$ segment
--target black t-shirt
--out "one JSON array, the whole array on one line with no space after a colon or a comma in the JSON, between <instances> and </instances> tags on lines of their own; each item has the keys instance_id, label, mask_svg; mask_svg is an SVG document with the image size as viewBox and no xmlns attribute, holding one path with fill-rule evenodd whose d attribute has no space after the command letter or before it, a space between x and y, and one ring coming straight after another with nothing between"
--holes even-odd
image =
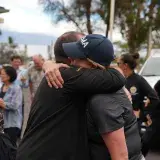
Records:
<instances>
[{"instance_id":1,"label":"black t-shirt","mask_svg":"<svg viewBox=\"0 0 160 160\"><path fill-rule=\"evenodd\" d=\"M17 152L17 156L16 160L78 160L88 160L88 150L87 142L85 114L86 108L85 109L86 100L90 94L98 93L113 92L120 88L124 85L125 81L124 77L120 73L113 69L109 69L106 71L91 69L84 69L78 70L75 68L70 68L68 69L62 69L61 72L63 78L65 82L62 89L49 88L49 87L45 78L44 77L38 89L32 104L30 113L24 137L21 142Z\"/></svg>"},{"instance_id":2,"label":"black t-shirt","mask_svg":"<svg viewBox=\"0 0 160 160\"><path fill-rule=\"evenodd\" d=\"M112 132L124 127L124 129L129 156L129 160L139 160L141 156L141 141L137 125L137 121L135 116L133 112L132 106L125 93L122 89L120 91L110 94L102 94L96 95L92 97L88 104L87 116L88 120L88 133L90 150L91 160L109 160L111 159L108 151L100 135L100 134Z\"/></svg>"},{"instance_id":3,"label":"black t-shirt","mask_svg":"<svg viewBox=\"0 0 160 160\"><path fill-rule=\"evenodd\" d=\"M160 80L158 80L154 87L160 99Z\"/></svg>"},{"instance_id":4,"label":"black t-shirt","mask_svg":"<svg viewBox=\"0 0 160 160\"><path fill-rule=\"evenodd\" d=\"M138 110L140 109L142 111L141 114L145 114L143 115L141 115L142 119L146 120L143 118L145 115L146 114L148 113L152 114L152 113L155 109L157 105L158 101L158 96L157 96L155 91L154 90L143 77L135 73L132 74L132 75L127 78L126 88L130 91L132 98L132 105L134 110ZM145 97L147 97L149 98L151 102L148 107L144 107L144 102Z\"/></svg>"}]
</instances>

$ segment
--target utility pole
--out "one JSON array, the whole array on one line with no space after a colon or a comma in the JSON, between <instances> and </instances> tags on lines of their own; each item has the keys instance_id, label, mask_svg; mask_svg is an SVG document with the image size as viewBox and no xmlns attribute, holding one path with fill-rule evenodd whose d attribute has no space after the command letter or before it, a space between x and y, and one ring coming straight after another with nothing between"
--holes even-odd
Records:
<instances>
[{"instance_id":1,"label":"utility pole","mask_svg":"<svg viewBox=\"0 0 160 160\"><path fill-rule=\"evenodd\" d=\"M152 26L149 27L148 35L147 48L147 54L146 58L147 58L151 55L152 45Z\"/></svg>"},{"instance_id":2,"label":"utility pole","mask_svg":"<svg viewBox=\"0 0 160 160\"><path fill-rule=\"evenodd\" d=\"M110 20L109 33L109 38L112 42L113 40L113 30L114 20L115 6L115 0L110 0Z\"/></svg>"}]
</instances>

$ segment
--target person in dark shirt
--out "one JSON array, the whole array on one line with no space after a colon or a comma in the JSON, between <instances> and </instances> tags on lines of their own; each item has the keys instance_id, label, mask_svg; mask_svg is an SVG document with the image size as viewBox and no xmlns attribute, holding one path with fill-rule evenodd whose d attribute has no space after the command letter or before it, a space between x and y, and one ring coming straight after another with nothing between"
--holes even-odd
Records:
<instances>
[{"instance_id":1,"label":"person in dark shirt","mask_svg":"<svg viewBox=\"0 0 160 160\"><path fill-rule=\"evenodd\" d=\"M99 159L103 160L120 159L118 160L125 159L120 156L118 157L112 157L111 158L112 152L115 156L117 152L113 153L114 150L110 147L112 145L110 144L115 145L122 150L122 147L118 146L117 142L118 138L115 139L114 136L116 134L120 137L122 138L118 132L123 127L128 151L128 159L131 160L139 160L143 159L143 157L141 153L141 141L138 130L136 116L135 118L131 104L123 91L123 90L118 91L118 92L110 94L101 94L93 96L89 102L88 103L87 117L88 119L88 138L89 142L90 154L92 160L99 160ZM105 146L105 139L108 143ZM106 139L104 138L105 134L106 135ZM108 150L106 147L107 146Z\"/></svg>"},{"instance_id":2,"label":"person in dark shirt","mask_svg":"<svg viewBox=\"0 0 160 160\"><path fill-rule=\"evenodd\" d=\"M91 160L96 160L101 159L108 160L112 158L114 160L124 160L129 158L131 160L140 160L144 158L141 154L141 142L138 130L137 125L136 117L134 116L131 104L123 90L120 90L115 93L109 94L101 94L93 96L88 102L87 114L88 128L88 135L90 155ZM88 35L81 40L90 50L84 49L80 47L80 42L64 44L64 50L68 57L70 57L72 63L76 64L80 64L80 60L73 60L71 59L80 58L87 59L91 62L93 66L97 66L103 69L107 66L109 66L111 62L107 53L103 46L99 45L101 47L95 47L92 45L95 37L91 35ZM127 146L123 143L127 140ZM128 148L128 153L124 150ZM85 58L85 53L88 55ZM95 41L93 45L96 45ZM99 53L96 56L96 52ZM94 47L94 51L92 50Z\"/></svg>"},{"instance_id":3,"label":"person in dark shirt","mask_svg":"<svg viewBox=\"0 0 160 160\"><path fill-rule=\"evenodd\" d=\"M132 104L134 111L135 115L137 116L139 123L139 129L141 132L141 126L142 122L146 122L147 128L147 132L142 136L143 142L143 144L142 151L145 156L148 152L150 144L150 140L151 140L156 129L154 128L155 124L153 124L153 120L154 122L156 121L154 118L158 102L158 98L154 90L143 77L135 73L134 71L137 65L137 61L139 57L139 54L137 53L135 54L124 54L120 57L118 61L118 65L122 70L124 74L127 79L126 88L130 91L132 98ZM146 100L146 102L143 101Z\"/></svg>"},{"instance_id":4,"label":"person in dark shirt","mask_svg":"<svg viewBox=\"0 0 160 160\"><path fill-rule=\"evenodd\" d=\"M159 137L160 133L160 122L159 124L160 120L160 115L159 117L160 113L160 101L159 102L157 106L156 113L157 117L156 115L156 123L157 121L156 126L156 133L153 138L152 143L152 148L158 150L160 150L160 144L159 146L160 142L160 135ZM155 90L159 98L160 99L160 80L158 80L154 87Z\"/></svg>"},{"instance_id":5,"label":"person in dark shirt","mask_svg":"<svg viewBox=\"0 0 160 160\"><path fill-rule=\"evenodd\" d=\"M135 54L124 54L119 58L118 63L119 66L122 70L124 74L127 79L126 87L130 92L132 96L133 108L138 119L139 118L144 118L144 114L146 108L147 109L151 108L152 105L151 104L158 100L158 98L155 92L145 79L141 76L135 73L134 71L137 66L137 61L139 57L139 54L137 53ZM144 102L145 98L147 98L149 103L145 104Z\"/></svg>"},{"instance_id":6,"label":"person in dark shirt","mask_svg":"<svg viewBox=\"0 0 160 160\"><path fill-rule=\"evenodd\" d=\"M157 94L160 99L160 80L158 80L154 87L154 88L157 93Z\"/></svg>"},{"instance_id":7,"label":"person in dark shirt","mask_svg":"<svg viewBox=\"0 0 160 160\"><path fill-rule=\"evenodd\" d=\"M61 69L61 73L65 83L62 89L50 88L47 83L46 78L43 79L38 89L32 104L30 113L26 129L22 140L18 149L17 154L16 160L45 160L43 159L52 160L88 160L88 146L86 128L86 115L85 117L86 109L86 101L90 95L94 94L103 93L110 93L115 92L121 88L122 88L125 83L125 78L116 70L111 68L107 70L91 69L84 69L87 67L81 66L84 68L78 68L73 66L67 69ZM79 36L82 34L73 33L71 39L77 38L77 34ZM68 37L66 37L67 33L61 37L64 41L68 41ZM110 57L113 57L112 52L111 53Z\"/></svg>"}]
</instances>

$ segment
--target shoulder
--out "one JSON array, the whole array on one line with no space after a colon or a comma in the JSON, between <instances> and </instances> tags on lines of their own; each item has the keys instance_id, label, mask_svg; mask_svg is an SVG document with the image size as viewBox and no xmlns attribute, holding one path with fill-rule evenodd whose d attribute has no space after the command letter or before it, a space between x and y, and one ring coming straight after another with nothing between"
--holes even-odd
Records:
<instances>
[{"instance_id":1,"label":"shoulder","mask_svg":"<svg viewBox=\"0 0 160 160\"><path fill-rule=\"evenodd\" d=\"M155 87L160 87L160 80L158 80L154 87L157 88Z\"/></svg>"},{"instance_id":2,"label":"shoulder","mask_svg":"<svg viewBox=\"0 0 160 160\"><path fill-rule=\"evenodd\" d=\"M10 90L17 92L15 91L21 91L21 87L17 84L16 83L12 83L11 87L10 85Z\"/></svg>"},{"instance_id":3,"label":"shoulder","mask_svg":"<svg viewBox=\"0 0 160 160\"><path fill-rule=\"evenodd\" d=\"M90 69L82 68L72 67L74 68L70 68L64 69L64 68L60 70L63 78L65 81L68 80L73 80L80 78L83 82L87 80L92 82L99 81L108 82L109 80L109 82L113 80L114 82L118 81L118 82L120 81L124 83L125 83L126 80L125 79L117 70L113 69L102 70L98 69Z\"/></svg>"},{"instance_id":4,"label":"shoulder","mask_svg":"<svg viewBox=\"0 0 160 160\"><path fill-rule=\"evenodd\" d=\"M104 112L104 110L109 112L112 111L121 110L122 112L124 105L129 105L131 104L126 95L123 89L120 90L114 93L106 94L99 94L92 96L90 100L89 101L89 105L91 109L91 110Z\"/></svg>"},{"instance_id":5,"label":"shoulder","mask_svg":"<svg viewBox=\"0 0 160 160\"><path fill-rule=\"evenodd\" d=\"M21 68L20 71L21 72L27 72L29 70L25 68Z\"/></svg>"},{"instance_id":6,"label":"shoulder","mask_svg":"<svg viewBox=\"0 0 160 160\"><path fill-rule=\"evenodd\" d=\"M145 81L146 81L142 76L136 73L135 73L132 78L134 80L139 84L140 82L140 84L144 82Z\"/></svg>"},{"instance_id":7,"label":"shoulder","mask_svg":"<svg viewBox=\"0 0 160 160\"><path fill-rule=\"evenodd\" d=\"M76 77L82 74L83 72L80 68L76 67L71 67L69 68L61 68L60 71L62 75L63 78L66 79L64 78L69 78Z\"/></svg>"},{"instance_id":8,"label":"shoulder","mask_svg":"<svg viewBox=\"0 0 160 160\"><path fill-rule=\"evenodd\" d=\"M35 66L34 65L28 68L28 73L31 73L35 71Z\"/></svg>"},{"instance_id":9,"label":"shoulder","mask_svg":"<svg viewBox=\"0 0 160 160\"><path fill-rule=\"evenodd\" d=\"M113 97L114 94L99 94L94 96L90 99L88 107L88 111L92 117L98 128L100 133L107 133L112 132L124 126L124 122L123 115L124 112L123 107L121 107L119 103L115 101ZM116 93L115 95L117 95Z\"/></svg>"},{"instance_id":10,"label":"shoulder","mask_svg":"<svg viewBox=\"0 0 160 160\"><path fill-rule=\"evenodd\" d=\"M137 79L141 79L142 76L136 73L133 73L131 76L132 78Z\"/></svg>"},{"instance_id":11,"label":"shoulder","mask_svg":"<svg viewBox=\"0 0 160 160\"><path fill-rule=\"evenodd\" d=\"M152 87L150 85L144 77L140 75L138 75L139 77L138 81L140 86L142 87L143 86L147 87L145 86L150 87Z\"/></svg>"},{"instance_id":12,"label":"shoulder","mask_svg":"<svg viewBox=\"0 0 160 160\"><path fill-rule=\"evenodd\" d=\"M143 80L144 79L143 76L140 75L136 73L135 72L134 77L136 77L138 79Z\"/></svg>"},{"instance_id":13,"label":"shoulder","mask_svg":"<svg viewBox=\"0 0 160 160\"><path fill-rule=\"evenodd\" d=\"M89 103L93 106L105 106L106 108L110 108L110 106L115 105L121 106L120 105L122 104L118 104L120 100L124 100L126 99L128 100L125 93L123 89L122 89L118 91L113 93L105 94L99 94L92 96L90 100L89 99Z\"/></svg>"},{"instance_id":14,"label":"shoulder","mask_svg":"<svg viewBox=\"0 0 160 160\"><path fill-rule=\"evenodd\" d=\"M105 109L109 108L111 105L112 103L113 105L113 99L114 99L112 94L99 94L92 96L88 102L88 105L91 112L93 112L97 114L99 113L103 114L104 110Z\"/></svg>"},{"instance_id":15,"label":"shoulder","mask_svg":"<svg viewBox=\"0 0 160 160\"><path fill-rule=\"evenodd\" d=\"M87 73L90 74L88 73L93 74L91 73L96 74L102 75L100 74L108 73L121 74L119 71L113 68L109 68L105 70L97 69L82 68L80 67L69 67L71 68L66 68L60 69L62 73L68 72L66 73L70 72L73 73L71 72L75 73L74 72L78 74L79 73Z\"/></svg>"},{"instance_id":16,"label":"shoulder","mask_svg":"<svg viewBox=\"0 0 160 160\"><path fill-rule=\"evenodd\" d=\"M81 75L82 77L83 78L89 78L89 77L92 73L96 73L96 69L95 71L92 71L92 69L89 69L77 67L72 67L68 68L64 68L60 69L60 71L62 75L62 78L63 76L64 80L69 79L75 79L80 77Z\"/></svg>"},{"instance_id":17,"label":"shoulder","mask_svg":"<svg viewBox=\"0 0 160 160\"><path fill-rule=\"evenodd\" d=\"M109 68L104 70L98 69L90 69L90 72L95 74L98 75L105 75L106 74L111 75L115 74L113 75L120 76L120 74L123 78L123 76L117 69L113 68Z\"/></svg>"}]
</instances>

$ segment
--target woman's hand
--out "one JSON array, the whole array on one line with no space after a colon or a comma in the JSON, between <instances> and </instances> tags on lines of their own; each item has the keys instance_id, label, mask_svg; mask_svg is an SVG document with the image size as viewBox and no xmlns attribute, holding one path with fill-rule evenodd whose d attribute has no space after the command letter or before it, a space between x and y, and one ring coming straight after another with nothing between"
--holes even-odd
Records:
<instances>
[{"instance_id":1,"label":"woman's hand","mask_svg":"<svg viewBox=\"0 0 160 160\"><path fill-rule=\"evenodd\" d=\"M149 114L146 115L147 120L146 124L148 127L152 125L152 120Z\"/></svg>"},{"instance_id":2,"label":"woman's hand","mask_svg":"<svg viewBox=\"0 0 160 160\"><path fill-rule=\"evenodd\" d=\"M144 102L144 106L147 107L148 107L148 106L150 103L150 99L146 97L145 97L144 101L142 102Z\"/></svg>"},{"instance_id":3,"label":"woman's hand","mask_svg":"<svg viewBox=\"0 0 160 160\"><path fill-rule=\"evenodd\" d=\"M62 88L63 87L63 83L64 83L63 79L59 70L61 68L69 68L69 66L65 64L61 63L55 63L52 61L46 61L43 66L43 70L44 70L47 81L49 86L52 87L52 86L58 89L58 88Z\"/></svg>"},{"instance_id":4,"label":"woman's hand","mask_svg":"<svg viewBox=\"0 0 160 160\"><path fill-rule=\"evenodd\" d=\"M137 118L141 117L140 116L140 110L136 111L134 109L134 113Z\"/></svg>"},{"instance_id":5,"label":"woman's hand","mask_svg":"<svg viewBox=\"0 0 160 160\"><path fill-rule=\"evenodd\" d=\"M3 109L5 109L5 104L4 100L0 98L0 107Z\"/></svg>"}]
</instances>

